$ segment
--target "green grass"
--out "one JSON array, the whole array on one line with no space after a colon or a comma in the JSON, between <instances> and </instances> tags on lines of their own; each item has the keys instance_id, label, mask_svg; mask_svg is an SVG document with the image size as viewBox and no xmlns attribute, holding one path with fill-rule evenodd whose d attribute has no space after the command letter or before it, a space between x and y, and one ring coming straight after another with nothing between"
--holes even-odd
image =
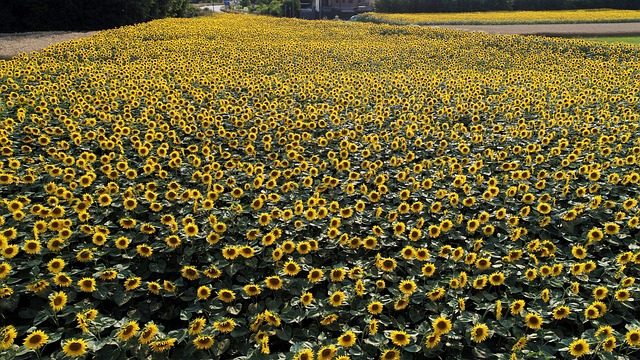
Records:
<instances>
[{"instance_id":1,"label":"green grass","mask_svg":"<svg viewBox=\"0 0 640 360\"><path fill-rule=\"evenodd\" d=\"M610 43L623 43L636 44L640 45L640 36L635 36L637 37L595 37L585 38L585 40L601 42Z\"/></svg>"}]
</instances>

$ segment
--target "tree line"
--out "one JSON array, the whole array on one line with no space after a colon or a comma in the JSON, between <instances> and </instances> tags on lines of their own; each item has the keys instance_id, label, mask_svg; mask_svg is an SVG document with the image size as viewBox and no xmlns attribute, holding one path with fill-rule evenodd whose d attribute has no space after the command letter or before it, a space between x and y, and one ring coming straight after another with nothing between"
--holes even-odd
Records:
<instances>
[{"instance_id":1,"label":"tree line","mask_svg":"<svg viewBox=\"0 0 640 360\"><path fill-rule=\"evenodd\" d=\"M470 12L485 11L508 10L548 10L583 9L605 8L622 9L640 9L640 0L376 0L374 5L377 12L390 13L444 12Z\"/></svg>"},{"instance_id":2,"label":"tree line","mask_svg":"<svg viewBox=\"0 0 640 360\"><path fill-rule=\"evenodd\" d=\"M187 17L197 15L197 10L191 5L189 0L18 0L0 1L0 33L35 31L66 30L99 30L133 24L166 17Z\"/></svg>"}]
</instances>

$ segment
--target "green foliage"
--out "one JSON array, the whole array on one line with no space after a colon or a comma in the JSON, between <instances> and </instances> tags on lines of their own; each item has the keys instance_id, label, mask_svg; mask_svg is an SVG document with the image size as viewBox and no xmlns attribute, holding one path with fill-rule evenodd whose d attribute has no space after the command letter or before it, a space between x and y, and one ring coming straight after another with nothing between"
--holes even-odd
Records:
<instances>
[{"instance_id":1,"label":"green foliage","mask_svg":"<svg viewBox=\"0 0 640 360\"><path fill-rule=\"evenodd\" d=\"M640 3L633 0L628 0L616 1L614 5L611 1L603 0L414 0L377 0L374 5L377 12L392 13L437 12L462 12L485 11L508 10L549 10L572 9L606 8L627 9L640 9Z\"/></svg>"},{"instance_id":2,"label":"green foliage","mask_svg":"<svg viewBox=\"0 0 640 360\"><path fill-rule=\"evenodd\" d=\"M59 30L91 30L111 28L167 17L191 17L199 14L187 0L63 0L26 0L24 1L15 1L0 5L0 32L13 32Z\"/></svg>"},{"instance_id":3,"label":"green foliage","mask_svg":"<svg viewBox=\"0 0 640 360\"><path fill-rule=\"evenodd\" d=\"M593 38L587 38L583 39L585 40L608 43L621 43L636 44L640 44L640 37L595 37Z\"/></svg>"}]
</instances>

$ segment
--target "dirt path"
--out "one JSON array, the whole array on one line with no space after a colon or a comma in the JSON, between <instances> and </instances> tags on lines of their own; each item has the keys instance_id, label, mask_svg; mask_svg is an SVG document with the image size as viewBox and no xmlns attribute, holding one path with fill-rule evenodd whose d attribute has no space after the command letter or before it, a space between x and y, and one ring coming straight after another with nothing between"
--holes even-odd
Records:
<instances>
[{"instance_id":1,"label":"dirt path","mask_svg":"<svg viewBox=\"0 0 640 360\"><path fill-rule=\"evenodd\" d=\"M640 22L634 23L601 23L579 24L531 24L509 25L440 25L439 27L465 30L470 31L480 31L492 34L514 34L531 35L560 36L564 37L575 36L591 37L602 36L640 36Z\"/></svg>"},{"instance_id":2,"label":"dirt path","mask_svg":"<svg viewBox=\"0 0 640 360\"><path fill-rule=\"evenodd\" d=\"M0 60L8 60L17 55L24 52L29 52L38 51L52 44L71 40L83 37L89 37L97 32L58 32L35 32L8 34L0 34Z\"/></svg>"}]
</instances>

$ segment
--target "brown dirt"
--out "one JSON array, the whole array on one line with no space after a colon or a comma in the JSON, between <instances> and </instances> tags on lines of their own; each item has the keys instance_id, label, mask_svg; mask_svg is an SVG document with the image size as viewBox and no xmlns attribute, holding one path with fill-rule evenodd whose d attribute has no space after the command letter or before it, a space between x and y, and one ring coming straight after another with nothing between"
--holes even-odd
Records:
<instances>
[{"instance_id":1,"label":"brown dirt","mask_svg":"<svg viewBox=\"0 0 640 360\"><path fill-rule=\"evenodd\" d=\"M27 52L39 51L53 44L71 40L84 37L89 37L97 32L67 32L55 31L53 32L36 32L5 34L0 34L0 60L9 60L13 57L22 53Z\"/></svg>"},{"instance_id":2,"label":"brown dirt","mask_svg":"<svg viewBox=\"0 0 640 360\"><path fill-rule=\"evenodd\" d=\"M511 34L534 35L572 37L622 36L640 36L640 22L633 23L599 23L577 24L528 24L506 25L442 25L438 27L466 30L469 31L480 31L492 34Z\"/></svg>"}]
</instances>

